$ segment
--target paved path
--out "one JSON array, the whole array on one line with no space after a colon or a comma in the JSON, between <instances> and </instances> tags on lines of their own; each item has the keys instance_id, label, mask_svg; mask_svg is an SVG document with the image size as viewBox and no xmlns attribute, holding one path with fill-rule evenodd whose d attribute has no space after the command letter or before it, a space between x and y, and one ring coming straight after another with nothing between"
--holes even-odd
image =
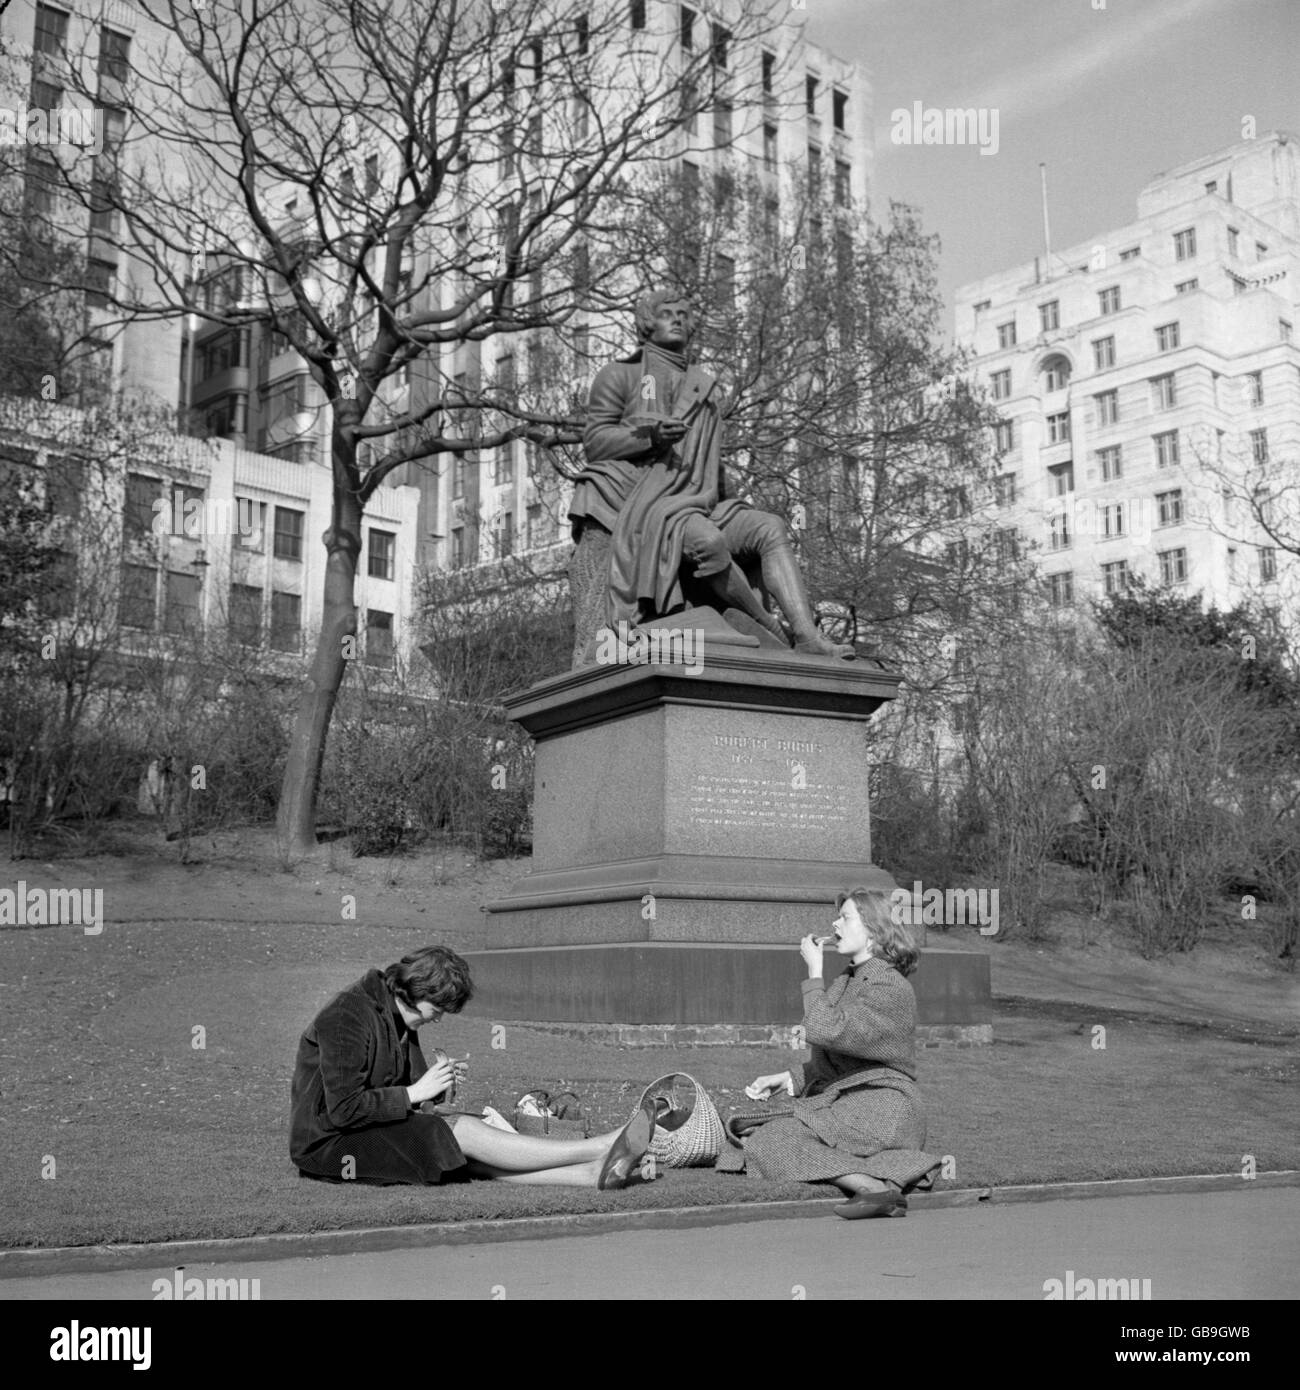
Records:
<instances>
[{"instance_id":1,"label":"paved path","mask_svg":"<svg viewBox=\"0 0 1300 1390\"><path fill-rule=\"evenodd\" d=\"M398 1251L188 1267L185 1277L258 1278L261 1299L789 1299L1044 1299L1044 1282L1053 1279L1150 1279L1153 1299L1300 1299L1300 1188L1246 1188L1242 1192L1110 1198L941 1209L914 1213L904 1220L847 1223L832 1215L675 1230L653 1230ZM171 1268L0 1280L0 1299L152 1298L154 1280L173 1277Z\"/></svg>"}]
</instances>

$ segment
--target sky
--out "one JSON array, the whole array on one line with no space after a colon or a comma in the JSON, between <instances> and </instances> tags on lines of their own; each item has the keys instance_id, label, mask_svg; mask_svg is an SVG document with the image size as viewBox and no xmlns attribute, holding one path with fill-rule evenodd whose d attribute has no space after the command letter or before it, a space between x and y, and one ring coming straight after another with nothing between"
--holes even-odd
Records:
<instances>
[{"instance_id":1,"label":"sky","mask_svg":"<svg viewBox=\"0 0 1300 1390\"><path fill-rule=\"evenodd\" d=\"M1241 140L1244 117L1253 116L1259 134L1278 128L1300 135L1300 0L805 0L809 40L866 66L873 89L875 148L873 215L880 216L895 198L920 208L924 227L941 236L940 287L948 306L946 326L951 333L951 303L955 287L1030 259L1043 249L1039 162L1046 162L1052 247L1065 248L1135 219L1137 191L1157 174ZM973 145L893 144L891 113L920 101L926 108L984 108L998 113L997 153L986 155Z\"/></svg>"}]
</instances>

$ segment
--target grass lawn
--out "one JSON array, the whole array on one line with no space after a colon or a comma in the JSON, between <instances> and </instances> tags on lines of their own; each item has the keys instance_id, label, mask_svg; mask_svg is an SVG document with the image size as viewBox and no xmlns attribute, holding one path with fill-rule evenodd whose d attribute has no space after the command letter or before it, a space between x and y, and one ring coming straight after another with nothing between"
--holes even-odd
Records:
<instances>
[{"instance_id":1,"label":"grass lawn","mask_svg":"<svg viewBox=\"0 0 1300 1390\"><path fill-rule=\"evenodd\" d=\"M298 1179L286 1153L289 1081L298 1034L325 1000L372 965L383 965L427 939L472 946L465 934L385 924L114 920L95 938L68 927L0 931L0 1104L0 1245L81 1245L797 1197L830 1190L696 1171L671 1173L652 1184L617 1193L479 1183L428 1189L331 1186ZM955 1158L955 1186L1236 1171L1249 1153L1260 1170L1300 1167L1296 1114L1300 1048L1294 1021L1252 1031L1230 1022L1181 1022L1135 1010L1014 999L1001 1003L993 1047L924 1051L919 1078L930 1114L930 1150ZM471 1057L467 1105L494 1104L507 1113L520 1092L538 1085L578 1091L599 1128L626 1120L647 1080L679 1066L700 1076L723 1110L749 1108L741 1089L759 1073L779 1069L781 1056L759 1049L624 1049L507 1029L503 1050L490 1047L490 1019L476 1016L471 1013L425 1031L425 1041ZM191 899L222 910L217 890ZM1093 1046L1097 1024L1105 1026L1105 1049Z\"/></svg>"}]
</instances>

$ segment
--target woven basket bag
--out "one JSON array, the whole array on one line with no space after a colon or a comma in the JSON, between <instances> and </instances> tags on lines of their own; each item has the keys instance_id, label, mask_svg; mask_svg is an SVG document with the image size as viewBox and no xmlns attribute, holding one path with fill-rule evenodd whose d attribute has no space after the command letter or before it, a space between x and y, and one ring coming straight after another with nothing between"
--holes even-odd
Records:
<instances>
[{"instance_id":1,"label":"woven basket bag","mask_svg":"<svg viewBox=\"0 0 1300 1390\"><path fill-rule=\"evenodd\" d=\"M650 1097L667 1102L668 1108L657 1123L650 1149L657 1163L666 1168L712 1166L727 1143L724 1128L716 1106L700 1083L686 1073L670 1073L650 1083L640 1096L642 1105Z\"/></svg>"}]
</instances>

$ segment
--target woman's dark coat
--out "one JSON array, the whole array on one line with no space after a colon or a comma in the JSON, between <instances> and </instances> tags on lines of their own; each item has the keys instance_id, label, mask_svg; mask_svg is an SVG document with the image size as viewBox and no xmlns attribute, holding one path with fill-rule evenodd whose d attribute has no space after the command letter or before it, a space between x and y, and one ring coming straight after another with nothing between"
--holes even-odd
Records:
<instances>
[{"instance_id":1,"label":"woman's dark coat","mask_svg":"<svg viewBox=\"0 0 1300 1390\"><path fill-rule=\"evenodd\" d=\"M403 1025L393 995L382 972L374 968L324 1007L300 1039L292 1086L290 1156L304 1176L379 1184L439 1182L445 1172L464 1167L465 1161L446 1122L434 1113L424 1113L412 1106L406 1088L428 1070L414 1033Z\"/></svg>"}]
</instances>

